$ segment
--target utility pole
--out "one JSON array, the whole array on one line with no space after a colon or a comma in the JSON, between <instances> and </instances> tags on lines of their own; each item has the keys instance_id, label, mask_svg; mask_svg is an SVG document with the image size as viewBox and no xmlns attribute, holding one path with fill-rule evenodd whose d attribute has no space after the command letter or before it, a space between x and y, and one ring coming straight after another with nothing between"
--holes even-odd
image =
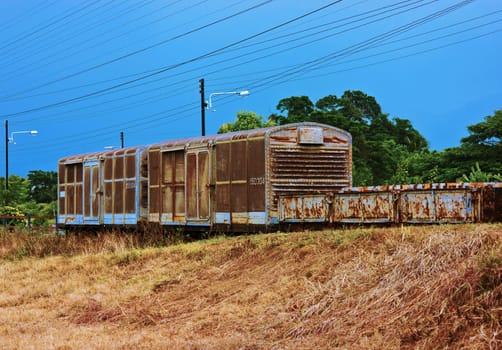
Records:
<instances>
[{"instance_id":1,"label":"utility pole","mask_svg":"<svg viewBox=\"0 0 502 350\"><path fill-rule=\"evenodd\" d=\"M8 120L5 120L5 152L6 150L5 157L5 190L8 190L8 175L9 177L8 170L8 161L9 163L8 156L9 139L8 132Z\"/></svg>"},{"instance_id":2,"label":"utility pole","mask_svg":"<svg viewBox=\"0 0 502 350\"><path fill-rule=\"evenodd\" d=\"M124 132L122 131L121 130L120 134L121 148L124 148Z\"/></svg>"},{"instance_id":3,"label":"utility pole","mask_svg":"<svg viewBox=\"0 0 502 350\"><path fill-rule=\"evenodd\" d=\"M199 80L200 91L201 99L201 126L202 136L205 136L205 112L206 108L205 95L204 84L204 80L203 78Z\"/></svg>"}]
</instances>

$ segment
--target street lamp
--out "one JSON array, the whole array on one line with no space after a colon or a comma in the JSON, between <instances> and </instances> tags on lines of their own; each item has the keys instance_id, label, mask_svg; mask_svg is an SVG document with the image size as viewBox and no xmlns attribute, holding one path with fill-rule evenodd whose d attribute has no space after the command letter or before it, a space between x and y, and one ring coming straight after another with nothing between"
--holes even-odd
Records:
<instances>
[{"instance_id":1,"label":"street lamp","mask_svg":"<svg viewBox=\"0 0 502 350\"><path fill-rule=\"evenodd\" d=\"M9 135L8 130L8 120L6 120L5 123L5 136L6 140L5 145L5 151L6 149L5 158L6 163L5 169L6 167L5 174L5 189L8 190L8 178L9 174L8 169L8 155L9 143L11 143L15 144L14 139L14 135L19 134L28 134L33 135L33 136L38 134L38 130L18 131L12 132L10 137L7 135Z\"/></svg>"},{"instance_id":2,"label":"street lamp","mask_svg":"<svg viewBox=\"0 0 502 350\"><path fill-rule=\"evenodd\" d=\"M17 134L28 134L33 135L33 136L38 134L38 131L36 130L31 130L29 131L22 131L12 132L10 137L9 139L9 143L11 143L16 144L14 140L14 135Z\"/></svg>"},{"instance_id":3,"label":"street lamp","mask_svg":"<svg viewBox=\"0 0 502 350\"><path fill-rule=\"evenodd\" d=\"M222 95L232 95L247 96L251 93L249 91L245 90L241 91L223 92L218 92L212 93L210 94L208 103L207 108L212 111L214 111L216 110L212 108L212 98L213 96Z\"/></svg>"},{"instance_id":4,"label":"street lamp","mask_svg":"<svg viewBox=\"0 0 502 350\"><path fill-rule=\"evenodd\" d=\"M212 111L216 111L212 107L212 97L218 95L233 95L246 96L250 94L250 92L246 90L240 91L220 92L210 93L208 102L205 100L204 79L200 79L199 81L201 100L201 122L202 136L205 136L205 110L208 109Z\"/></svg>"}]
</instances>

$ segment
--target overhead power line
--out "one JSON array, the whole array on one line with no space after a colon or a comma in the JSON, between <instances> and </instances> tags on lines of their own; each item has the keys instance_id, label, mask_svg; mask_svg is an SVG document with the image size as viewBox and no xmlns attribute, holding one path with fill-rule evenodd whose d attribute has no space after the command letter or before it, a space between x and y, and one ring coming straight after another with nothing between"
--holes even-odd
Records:
<instances>
[{"instance_id":1,"label":"overhead power line","mask_svg":"<svg viewBox=\"0 0 502 350\"><path fill-rule=\"evenodd\" d=\"M378 43L381 43L400 34L404 33L433 20L446 15L472 2L474 0L465 0L444 9L411 22L365 40L334 52L314 59L304 63L294 68L286 70L280 73L274 74L266 79L262 79L254 86L255 88L273 83L282 79L286 76L291 76L304 74L309 71L315 69L324 65L328 62L345 56L359 52L369 47Z\"/></svg>"},{"instance_id":2,"label":"overhead power line","mask_svg":"<svg viewBox=\"0 0 502 350\"><path fill-rule=\"evenodd\" d=\"M192 72L204 68L231 61L257 53L261 53L271 48L276 48L303 39L307 39L310 43L315 36L329 29L325 29L312 33L313 30L337 23L342 23L335 26L331 26L329 30L349 25L350 24L359 22L409 6L411 4L401 5L404 3L409 3L414 4L422 2L425 0L405 0L393 5L384 6L373 10L335 20L321 25L312 26L305 29L293 32L289 34L277 36L269 39L251 43L246 45L239 45L227 50L218 52L217 54L211 55L214 57L218 55L224 54L267 43L271 43L280 39L288 38L298 34L309 32L309 34L304 36L290 39L267 47L263 47L250 52L249 51L237 56L210 63L204 66L194 68L185 72ZM128 75L87 84L80 85L52 91L25 96L21 96L9 98L0 98L0 100L7 101L11 101L59 93L68 91L123 79L150 73L163 68L163 67ZM388 17L381 17L373 21L364 23L360 26L353 26L345 31L334 33L336 35L347 31L356 29L366 25L387 19ZM408 9L391 15L395 16L418 7L412 7ZM265 58L273 56L273 54L262 56ZM431 3L430 1L419 6L424 6ZM163 78L172 77L176 75L171 75ZM205 74L211 74L213 71ZM249 63L248 61L241 64ZM282 53L282 50L277 53Z\"/></svg>"},{"instance_id":3,"label":"overhead power line","mask_svg":"<svg viewBox=\"0 0 502 350\"><path fill-rule=\"evenodd\" d=\"M181 62L164 67L156 71L143 76L96 91L80 96L62 101L14 113L7 114L3 115L7 117L12 117L25 114L43 110L67 104L73 102L82 100L92 96L98 95L108 91L140 81L165 72L200 60L249 40L253 39L279 28L290 24L301 19L323 10L342 1L343 0L337 0L307 13L255 34L204 54ZM199 30L215 23L218 23L246 12L253 10L270 2L272 0L268 0L245 10L241 11L236 14L226 17L194 30L192 32ZM89 68L89 69L72 74L71 76L74 76L95 68ZM55 81L42 85L45 86L50 85Z\"/></svg>"},{"instance_id":4,"label":"overhead power line","mask_svg":"<svg viewBox=\"0 0 502 350\"><path fill-rule=\"evenodd\" d=\"M201 5L210 0L202 0L194 4L186 6L179 10L170 13L148 23L134 27L129 27L131 22L139 20L158 13L161 10L171 6L183 0L179 0L175 2L165 5L160 8L157 8L153 11L135 18L127 23L123 23L112 28L107 28L105 33L101 32L94 36L88 38L73 45L77 50L65 48L56 52L51 52L47 55L37 60L37 65L32 65L28 66L23 70L14 70L7 76L11 79L20 77L32 72L59 62L64 62L71 58L83 53L88 52L92 49L112 43L121 38L160 21L165 20L170 17ZM103 37L118 29L127 29L119 34L109 37ZM97 28L91 28L87 27L82 29L78 33L85 33ZM108 53L101 53L90 60L100 59ZM127 8L126 13L137 10L139 7ZM112 14L111 19L115 19L120 18L119 14ZM100 21L98 27L105 24L110 24L106 21ZM131 45L127 44L120 47L123 49ZM36 50L39 52L44 52L44 48ZM74 36L69 36L74 43ZM31 57L28 54L21 58ZM97 42L93 42L97 39L101 40ZM51 50L55 47L50 46ZM89 43L92 45L84 45ZM76 67L72 64L72 68Z\"/></svg>"},{"instance_id":5,"label":"overhead power line","mask_svg":"<svg viewBox=\"0 0 502 350\"><path fill-rule=\"evenodd\" d=\"M51 27L64 20L72 16L81 12L99 2L99 0L95 0L73 11L66 11L68 14L62 16L52 20L48 23L32 30L6 43L2 46L0 46L0 52L3 52L8 47L20 42L37 34L46 29Z\"/></svg>"},{"instance_id":6,"label":"overhead power line","mask_svg":"<svg viewBox=\"0 0 502 350\"><path fill-rule=\"evenodd\" d=\"M78 71L48 82L23 91L18 92L7 97L7 98L24 93L29 92L69 79L111 64L115 63L144 52L173 41L184 37L233 18L256 9L273 1L271 0L267 0L258 4L219 19L204 25L161 41L156 43L115 58L79 71Z\"/></svg>"}]
</instances>

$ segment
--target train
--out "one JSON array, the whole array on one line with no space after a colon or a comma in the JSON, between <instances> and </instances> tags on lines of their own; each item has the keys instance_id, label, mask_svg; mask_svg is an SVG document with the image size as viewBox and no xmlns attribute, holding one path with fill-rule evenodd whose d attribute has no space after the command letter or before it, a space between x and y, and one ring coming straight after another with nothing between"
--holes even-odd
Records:
<instances>
[{"instance_id":1,"label":"train","mask_svg":"<svg viewBox=\"0 0 502 350\"><path fill-rule=\"evenodd\" d=\"M166 230L176 228L201 231L271 231L286 227L374 224L487 222L502 221L502 183L461 183L352 187L352 139L350 133L336 127L317 123L306 122L214 135L172 140L146 145L68 156L58 161L58 227L65 229L90 229L124 227L137 229L155 226Z\"/></svg>"}]
</instances>

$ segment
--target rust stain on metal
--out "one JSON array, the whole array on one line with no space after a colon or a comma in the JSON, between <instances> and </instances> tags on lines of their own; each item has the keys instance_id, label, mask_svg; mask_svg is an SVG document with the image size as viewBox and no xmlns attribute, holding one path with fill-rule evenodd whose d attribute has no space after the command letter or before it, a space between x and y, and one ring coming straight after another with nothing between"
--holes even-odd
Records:
<instances>
[{"instance_id":1,"label":"rust stain on metal","mask_svg":"<svg viewBox=\"0 0 502 350\"><path fill-rule=\"evenodd\" d=\"M352 188L345 188L335 195L335 209L333 220L344 222L374 222L370 218L380 222L387 216L390 222L401 223L443 223L500 221L502 217L502 183L434 183L432 184L420 184L360 187Z\"/></svg>"},{"instance_id":2,"label":"rust stain on metal","mask_svg":"<svg viewBox=\"0 0 502 350\"><path fill-rule=\"evenodd\" d=\"M323 222L329 220L329 203L324 195L306 195L300 196L283 196L280 200L280 217L281 221L313 222Z\"/></svg>"}]
</instances>

